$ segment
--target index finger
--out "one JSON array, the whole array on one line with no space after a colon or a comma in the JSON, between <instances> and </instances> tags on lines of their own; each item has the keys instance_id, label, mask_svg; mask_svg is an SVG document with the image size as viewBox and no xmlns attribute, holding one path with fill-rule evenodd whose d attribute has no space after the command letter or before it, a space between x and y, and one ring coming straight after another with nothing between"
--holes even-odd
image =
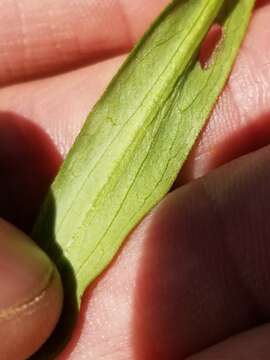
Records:
<instances>
[{"instance_id":1,"label":"index finger","mask_svg":"<svg viewBox=\"0 0 270 360\"><path fill-rule=\"evenodd\" d=\"M74 67L129 50L153 19L169 1L165 0L138 0L134 1L124 0L93 0L89 1L81 0L55 0L31 1L27 0L9 1L0 0L1 21L0 26L0 86L11 82L22 81L32 77L43 76Z\"/></svg>"}]
</instances>

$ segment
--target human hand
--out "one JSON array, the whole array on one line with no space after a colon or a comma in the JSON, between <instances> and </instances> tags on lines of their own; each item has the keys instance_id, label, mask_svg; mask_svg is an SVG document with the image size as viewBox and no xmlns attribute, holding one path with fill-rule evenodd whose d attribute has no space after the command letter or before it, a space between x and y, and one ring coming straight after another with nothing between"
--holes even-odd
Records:
<instances>
[{"instance_id":1,"label":"human hand","mask_svg":"<svg viewBox=\"0 0 270 360\"><path fill-rule=\"evenodd\" d=\"M136 228L111 266L88 291L84 299L82 312L72 340L60 359L160 360L189 358L194 360L219 359L269 359L269 326L254 327L267 323L270 312L268 267L269 251L268 241L270 229L267 223L269 210L269 164L270 149L266 147L219 169L197 181L175 190ZM3 86L0 92L0 169L4 167L5 175L1 180L1 212L4 217L25 229L29 228L48 184L57 171L60 161L59 153L65 155L91 107L96 101L125 56L112 56L129 50L151 20L168 1L149 0L127 1L89 1L43 0L39 2L21 0L18 9L0 3L3 20L0 26L0 47L2 55L0 62L0 81ZM250 29L229 82L208 124L181 174L178 183L186 183L243 154L247 154L268 144L270 135L269 119L270 67L269 27L270 1L259 1ZM25 345L29 354L36 349L38 343L32 344L30 333L34 334L38 327L32 327L27 339L19 344L15 358L14 347L0 348L4 359L23 359ZM59 300L50 313L52 327L59 311L61 294L58 283L52 290L53 296L59 296ZM13 336L12 331L4 333L4 324L0 335ZM64 67L70 70L63 74L55 74ZM29 324L34 324L38 315L34 313ZM7 281L7 291L11 291L12 280ZM17 339L22 339L25 322L20 335ZM38 305L38 313L42 313L42 306ZM0 229L8 225L0 223ZM6 238L14 237L7 233ZM76 69L81 64L86 66Z\"/></svg>"}]
</instances>

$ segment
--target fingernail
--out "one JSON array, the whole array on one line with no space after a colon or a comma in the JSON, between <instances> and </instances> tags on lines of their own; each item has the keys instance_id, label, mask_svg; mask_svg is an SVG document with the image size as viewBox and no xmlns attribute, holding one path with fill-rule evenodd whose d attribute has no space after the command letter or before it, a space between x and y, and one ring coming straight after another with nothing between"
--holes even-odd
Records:
<instances>
[{"instance_id":1,"label":"fingernail","mask_svg":"<svg viewBox=\"0 0 270 360\"><path fill-rule=\"evenodd\" d=\"M25 304L29 303L43 293L49 285L53 277L54 271L54 266L46 255L28 236L2 219L0 219L0 282L1 286L0 307L0 321L5 317L12 316L12 309L16 310Z\"/></svg>"}]
</instances>

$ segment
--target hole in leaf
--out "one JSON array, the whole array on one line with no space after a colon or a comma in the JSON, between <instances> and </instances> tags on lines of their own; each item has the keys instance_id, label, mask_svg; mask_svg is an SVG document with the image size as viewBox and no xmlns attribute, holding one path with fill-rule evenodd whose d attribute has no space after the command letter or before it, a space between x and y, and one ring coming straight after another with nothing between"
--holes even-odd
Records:
<instances>
[{"instance_id":1,"label":"hole in leaf","mask_svg":"<svg viewBox=\"0 0 270 360\"><path fill-rule=\"evenodd\" d=\"M199 59L201 66L203 69L207 69L211 64L212 59L214 54L220 43L223 36L223 30L221 26L222 25L215 23L210 29L208 33L203 41L201 46L199 55Z\"/></svg>"}]
</instances>

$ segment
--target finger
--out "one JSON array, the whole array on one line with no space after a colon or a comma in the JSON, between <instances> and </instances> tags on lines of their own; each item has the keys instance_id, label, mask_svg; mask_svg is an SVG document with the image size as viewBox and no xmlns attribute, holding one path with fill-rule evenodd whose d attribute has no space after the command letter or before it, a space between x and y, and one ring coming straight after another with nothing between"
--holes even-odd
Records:
<instances>
[{"instance_id":1,"label":"finger","mask_svg":"<svg viewBox=\"0 0 270 360\"><path fill-rule=\"evenodd\" d=\"M0 220L0 281L1 285L0 300L0 358L8 360L18 360L27 358L38 349L49 336L57 322L61 310L62 302L62 290L58 273L55 268L49 260L38 248L34 243L21 232L2 220Z\"/></svg>"},{"instance_id":2,"label":"finger","mask_svg":"<svg viewBox=\"0 0 270 360\"><path fill-rule=\"evenodd\" d=\"M169 0L140 0L132 3L127 0L100 1L96 0L87 2L83 0L75 1L56 0L58 1L46 0L41 3L24 0L19 2L0 2L0 11L2 15L2 21L0 27L0 48L2 56L0 62L0 84L20 81L61 71L119 53L130 49L161 10L168 4Z\"/></svg>"},{"instance_id":3,"label":"finger","mask_svg":"<svg viewBox=\"0 0 270 360\"><path fill-rule=\"evenodd\" d=\"M270 173L270 146L230 163L201 179L180 188L168 196L143 222L130 237L119 257L115 260L110 269L90 290L85 298L83 312L72 341L61 359L81 359L87 355L88 360L101 358L114 360L127 359L176 359L180 360L231 336L269 320L270 312L270 284L269 271L270 251L269 244L270 228L268 219L270 208L270 193L269 189Z\"/></svg>"},{"instance_id":4,"label":"finger","mask_svg":"<svg viewBox=\"0 0 270 360\"><path fill-rule=\"evenodd\" d=\"M269 343L270 331L270 325L265 325L231 338L221 343L206 350L201 353L194 356L189 357L187 360L231 360L268 360L270 356L270 347Z\"/></svg>"},{"instance_id":5,"label":"finger","mask_svg":"<svg viewBox=\"0 0 270 360\"><path fill-rule=\"evenodd\" d=\"M89 1L81 0L77 1L69 0L52 0L34 1L22 0L18 1L0 1L1 22L0 27L0 50L1 54L0 65L0 84L23 80L33 76L39 76L59 71L88 62L94 61L98 58L129 50L152 20L168 2L168 0L138 0L134 2L127 0L97 0Z\"/></svg>"}]
</instances>

